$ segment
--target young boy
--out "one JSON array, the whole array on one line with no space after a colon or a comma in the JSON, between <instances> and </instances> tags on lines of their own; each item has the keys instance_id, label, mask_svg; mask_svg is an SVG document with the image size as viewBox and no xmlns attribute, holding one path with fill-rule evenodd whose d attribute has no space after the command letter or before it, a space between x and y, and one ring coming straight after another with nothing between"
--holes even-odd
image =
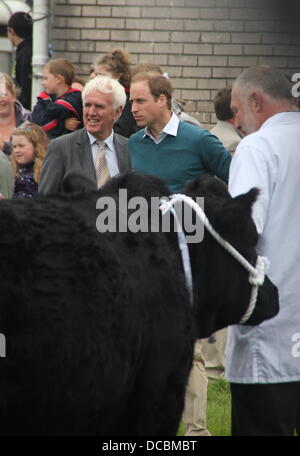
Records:
<instances>
[{"instance_id":1,"label":"young boy","mask_svg":"<svg viewBox=\"0 0 300 456\"><path fill-rule=\"evenodd\" d=\"M81 91L71 88L75 74L74 67L72 63L66 59L60 58L49 61L45 66L43 73L43 85L45 90L37 98L37 102L33 109L31 120L42 127L50 139L69 133L75 129L82 126L82 104Z\"/></svg>"}]
</instances>

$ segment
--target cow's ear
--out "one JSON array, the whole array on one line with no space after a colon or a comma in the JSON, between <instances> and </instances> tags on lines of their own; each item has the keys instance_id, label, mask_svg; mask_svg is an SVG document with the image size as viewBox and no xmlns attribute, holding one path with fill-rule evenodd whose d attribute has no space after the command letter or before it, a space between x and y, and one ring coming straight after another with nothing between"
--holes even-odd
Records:
<instances>
[{"instance_id":1,"label":"cow's ear","mask_svg":"<svg viewBox=\"0 0 300 456\"><path fill-rule=\"evenodd\" d=\"M251 209L259 194L259 190L257 188L253 188L244 194L242 194L236 197L231 200L231 204L235 207L236 207L236 210L240 210L245 213L246 212L248 212L250 216L251 214Z\"/></svg>"},{"instance_id":2,"label":"cow's ear","mask_svg":"<svg viewBox=\"0 0 300 456\"><path fill-rule=\"evenodd\" d=\"M183 192L191 196L198 196L203 195L205 198L206 196L213 197L218 197L227 199L231 198L228 192L227 186L224 182L217 178L207 174L203 174L188 182L184 187Z\"/></svg>"},{"instance_id":3,"label":"cow's ear","mask_svg":"<svg viewBox=\"0 0 300 456\"><path fill-rule=\"evenodd\" d=\"M229 235L230 237L243 238L245 234L249 232L249 228L254 227L254 224L251 218L252 211L252 207L257 198L259 191L256 187L247 192L229 200L219 209L216 221L217 228L223 236Z\"/></svg>"}]
</instances>

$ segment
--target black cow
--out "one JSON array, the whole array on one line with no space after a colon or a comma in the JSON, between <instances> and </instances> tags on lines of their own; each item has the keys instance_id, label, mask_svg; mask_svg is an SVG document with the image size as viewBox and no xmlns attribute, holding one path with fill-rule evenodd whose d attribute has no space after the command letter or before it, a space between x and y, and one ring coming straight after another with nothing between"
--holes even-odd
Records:
<instances>
[{"instance_id":1,"label":"black cow","mask_svg":"<svg viewBox=\"0 0 300 456\"><path fill-rule=\"evenodd\" d=\"M96 228L96 200L101 196L112 195L116 201L119 188L128 188L128 197L141 194L146 197L167 195L168 191L158 179L129 174L111 180L101 191L49 197L40 196L28 201L0 201L0 332L6 337L6 358L0 358L0 435L175 435L183 408L185 388L192 360L194 341L230 324L238 323L248 305L251 287L248 282L248 273L206 233L202 243L189 245L194 283L194 305L190 304L175 233L99 233ZM251 217L251 207L257 194L256 190L232 199L221 183L207 178L190 184L190 193L205 195L205 209L212 223L253 265L256 257L255 246L258 237ZM248 324L257 324L276 315L278 308L277 288L267 279L260 289L258 303Z\"/></svg>"}]
</instances>

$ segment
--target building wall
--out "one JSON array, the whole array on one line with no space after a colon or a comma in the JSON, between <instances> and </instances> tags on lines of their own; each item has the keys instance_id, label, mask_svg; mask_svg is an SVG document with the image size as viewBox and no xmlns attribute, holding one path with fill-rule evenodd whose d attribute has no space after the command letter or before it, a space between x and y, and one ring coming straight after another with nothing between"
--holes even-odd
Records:
<instances>
[{"instance_id":1,"label":"building wall","mask_svg":"<svg viewBox=\"0 0 300 456\"><path fill-rule=\"evenodd\" d=\"M186 111L190 112L208 129L215 121L212 100L217 90L231 83L243 68L256 64L265 63L284 69L288 75L300 71L299 33L293 30L291 21L284 17L278 3L269 0L100 0L52 0L52 20L50 37L54 52L54 57L67 57L75 64L78 74L87 76L92 62L97 55L101 55L117 47L123 48L131 54L133 64L146 60L158 63L172 80L176 97L186 100Z\"/></svg>"}]
</instances>

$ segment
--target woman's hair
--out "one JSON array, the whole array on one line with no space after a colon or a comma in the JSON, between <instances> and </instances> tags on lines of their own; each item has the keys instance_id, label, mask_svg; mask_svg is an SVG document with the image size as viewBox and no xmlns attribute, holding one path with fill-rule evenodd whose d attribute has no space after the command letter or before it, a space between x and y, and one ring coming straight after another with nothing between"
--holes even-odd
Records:
<instances>
[{"instance_id":1,"label":"woman's hair","mask_svg":"<svg viewBox=\"0 0 300 456\"><path fill-rule=\"evenodd\" d=\"M17 96L17 90L15 85L13 81L9 75L1 72L0 75L0 85L2 81L5 83L6 89L10 91L13 95Z\"/></svg>"},{"instance_id":2,"label":"woman's hair","mask_svg":"<svg viewBox=\"0 0 300 456\"><path fill-rule=\"evenodd\" d=\"M79 83L84 87L86 83L87 82L85 78L78 76L75 75L73 82L75 82Z\"/></svg>"},{"instance_id":3,"label":"woman's hair","mask_svg":"<svg viewBox=\"0 0 300 456\"><path fill-rule=\"evenodd\" d=\"M79 76L75 76L71 86L74 90L74 88L82 92L83 89L86 84L86 80L83 78ZM75 86L79 85L82 87L77 87Z\"/></svg>"},{"instance_id":4,"label":"woman's hair","mask_svg":"<svg viewBox=\"0 0 300 456\"><path fill-rule=\"evenodd\" d=\"M98 65L102 65L106 67L113 77L118 77L119 82L126 88L130 88L131 78L131 73L130 66L131 64L130 55L121 49L116 49L109 53L106 54L102 57L98 57L94 62L94 66Z\"/></svg>"},{"instance_id":5,"label":"woman's hair","mask_svg":"<svg viewBox=\"0 0 300 456\"><path fill-rule=\"evenodd\" d=\"M91 64L90 66L89 73L89 77L96 77L95 76L95 68L94 64ZM94 76L93 75L94 73Z\"/></svg>"},{"instance_id":6,"label":"woman's hair","mask_svg":"<svg viewBox=\"0 0 300 456\"><path fill-rule=\"evenodd\" d=\"M141 73L150 73L148 72L154 73L158 73L162 75L163 75L163 72L159 65L155 63L145 61L145 62L140 63L133 68L131 72L132 76L132 79L136 74Z\"/></svg>"},{"instance_id":7,"label":"woman's hair","mask_svg":"<svg viewBox=\"0 0 300 456\"><path fill-rule=\"evenodd\" d=\"M35 153L34 166L34 179L37 184L40 181L41 169L43 161L47 152L48 138L46 134L42 128L35 124L30 122L24 122L23 124L14 130L12 136L23 136L27 138L33 145ZM19 177L19 166L16 161L14 154L12 154L11 160L14 173L16 177Z\"/></svg>"}]
</instances>

